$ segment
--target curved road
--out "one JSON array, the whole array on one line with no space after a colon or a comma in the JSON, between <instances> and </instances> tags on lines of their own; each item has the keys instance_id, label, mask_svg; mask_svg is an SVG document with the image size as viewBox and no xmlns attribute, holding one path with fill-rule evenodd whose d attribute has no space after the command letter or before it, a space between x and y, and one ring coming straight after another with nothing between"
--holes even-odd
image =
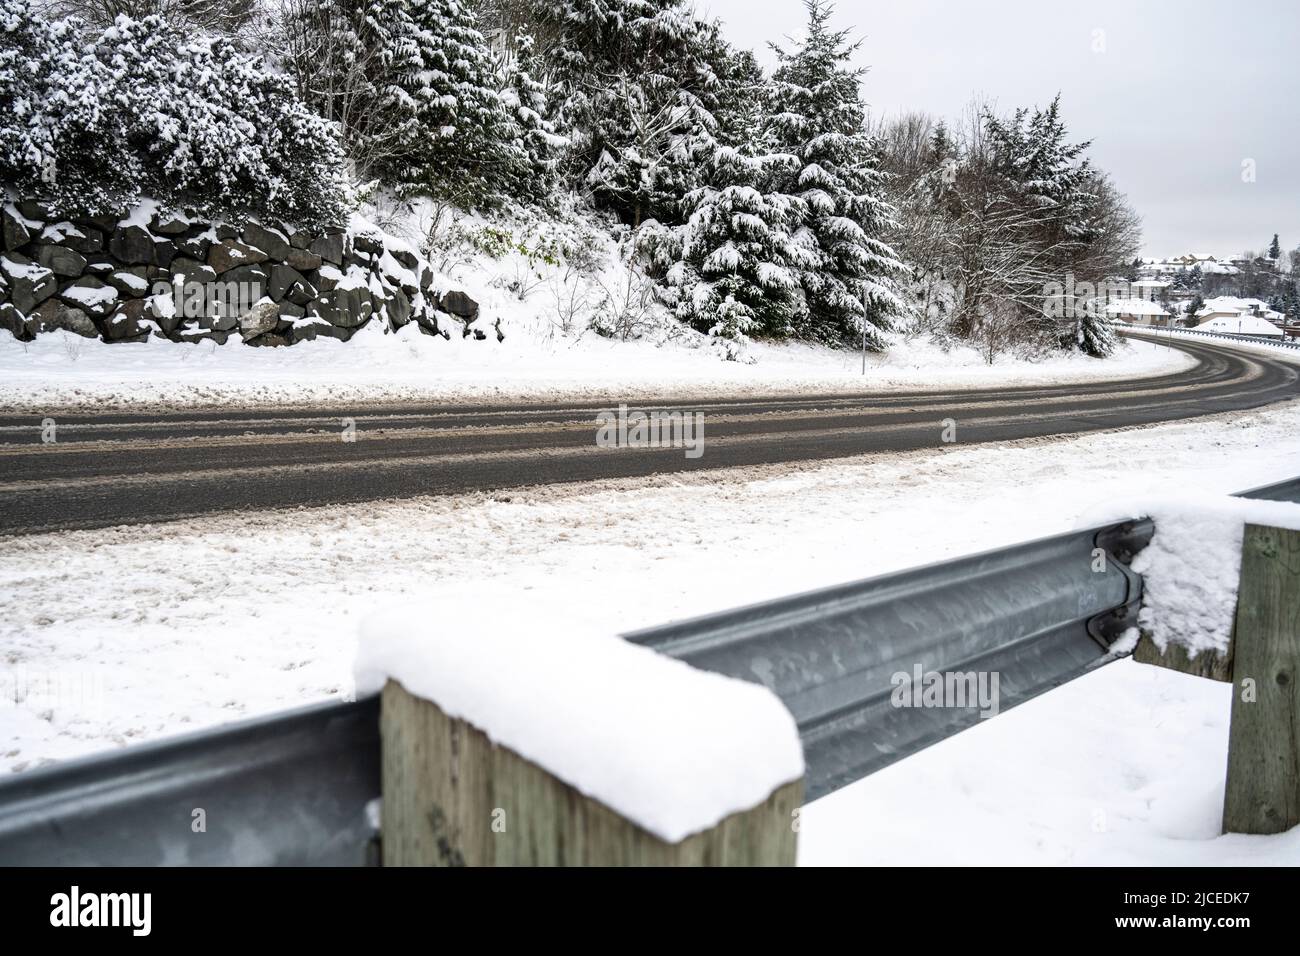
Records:
<instances>
[{"instance_id":1,"label":"curved road","mask_svg":"<svg viewBox=\"0 0 1300 956\"><path fill-rule=\"evenodd\" d=\"M704 454L692 459L679 448L600 448L595 445L596 417L610 402L502 407L417 404L323 409L76 415L57 419L57 442L43 444L39 418L0 414L0 535L174 520L219 511L319 505L541 484L933 448L941 444L944 420L952 419L961 444L1093 431L1256 407L1300 395L1300 366L1265 355L1197 341L1174 340L1170 346L1197 357L1195 367L1177 373L1132 380L1054 386L902 392L762 399L674 399L670 405L634 407L703 412ZM344 417L355 420L355 441L342 441Z\"/></svg>"}]
</instances>

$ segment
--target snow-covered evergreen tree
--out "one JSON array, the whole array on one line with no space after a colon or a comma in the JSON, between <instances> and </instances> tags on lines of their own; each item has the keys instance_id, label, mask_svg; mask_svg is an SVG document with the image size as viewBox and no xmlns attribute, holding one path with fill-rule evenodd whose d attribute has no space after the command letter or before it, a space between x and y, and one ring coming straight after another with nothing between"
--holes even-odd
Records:
<instances>
[{"instance_id":1,"label":"snow-covered evergreen tree","mask_svg":"<svg viewBox=\"0 0 1300 956\"><path fill-rule=\"evenodd\" d=\"M319 115L337 126L354 180L363 185L375 178L396 179L414 148L418 132L415 96L421 64L418 48L418 33L406 0L285 0L278 25L278 57L295 80L299 93Z\"/></svg>"},{"instance_id":2,"label":"snow-covered evergreen tree","mask_svg":"<svg viewBox=\"0 0 1300 956\"><path fill-rule=\"evenodd\" d=\"M417 29L418 66L413 94L419 131L401 178L417 191L450 200L466 208L493 206L505 199L520 167L526 163L519 127L498 95L492 61L482 34L476 28L473 13L457 0L411 0L410 11Z\"/></svg>"},{"instance_id":3,"label":"snow-covered evergreen tree","mask_svg":"<svg viewBox=\"0 0 1300 956\"><path fill-rule=\"evenodd\" d=\"M457 0L289 0L283 20L284 59L304 96L321 115L338 124L355 177L363 182L375 179L396 190L433 196L468 208L497 206L523 180L529 157L519 115L505 101L485 39L476 28L473 12ZM528 98L538 91L529 78Z\"/></svg>"},{"instance_id":4,"label":"snow-covered evergreen tree","mask_svg":"<svg viewBox=\"0 0 1300 956\"><path fill-rule=\"evenodd\" d=\"M771 107L766 146L774 152L791 155L797 162L776 184L776 191L795 197L801 207L796 239L805 246L815 265L800 272L799 279L807 300L809 324L801 333L826 341L855 341L865 335L869 344L880 347L879 331L889 328L890 318L904 307L890 288L890 277L902 267L892 249L879 237L891 211L882 197L883 181L871 138L865 128L865 111L860 94L861 70L847 64L856 46L847 40L848 31L830 28L831 5L823 0L807 0L808 22L805 34L788 50L775 47L779 61L770 86Z\"/></svg>"},{"instance_id":5,"label":"snow-covered evergreen tree","mask_svg":"<svg viewBox=\"0 0 1300 956\"><path fill-rule=\"evenodd\" d=\"M543 67L533 53L534 41L530 34L521 34L515 38L515 48L501 67L502 87L499 92L500 100L517 129L517 167L513 174L512 195L543 206L555 199L561 151L568 145L568 139L559 133L552 112L552 89L534 72Z\"/></svg>"},{"instance_id":6,"label":"snow-covered evergreen tree","mask_svg":"<svg viewBox=\"0 0 1300 956\"><path fill-rule=\"evenodd\" d=\"M773 164L788 164L788 157L749 157L732 147L718 146L710 163L708 184L687 195L690 216L684 228L680 261L669 271L668 282L677 290L676 315L702 332L742 344L753 333L782 338L804 324L806 310L798 275L813 264L805 247L794 240L790 227L797 223L797 204L791 197L765 191L765 183L774 178Z\"/></svg>"},{"instance_id":7,"label":"snow-covered evergreen tree","mask_svg":"<svg viewBox=\"0 0 1300 956\"><path fill-rule=\"evenodd\" d=\"M1063 283L1068 275L1082 277L1088 273L1088 250L1103 231L1098 219L1110 211L1097 200L1105 186L1084 155L1089 143L1069 143L1058 94L1046 109L1019 109L1006 121L987 111L984 118L992 159L990 170L1000 195L997 213L1032 254L1032 267L1018 270L1008 282L1006 295L1020 303L1028 318L1034 318L1043 297L1044 279ZM1113 338L1104 316L1087 313L1063 324L1057 333L1061 347L1075 348L1095 356L1104 356L1113 349Z\"/></svg>"},{"instance_id":8,"label":"snow-covered evergreen tree","mask_svg":"<svg viewBox=\"0 0 1300 956\"><path fill-rule=\"evenodd\" d=\"M988 112L985 125L995 157L994 171L1008 183L1010 193L1019 198L1034 215L1034 228L1041 231L1051 240L1059 243L1088 241L1087 214L1095 198L1091 188L1093 171L1087 159L1082 158L1090 143L1068 143L1066 126L1060 113L1059 93L1046 109L1018 109L1009 121Z\"/></svg>"},{"instance_id":9,"label":"snow-covered evergreen tree","mask_svg":"<svg viewBox=\"0 0 1300 956\"><path fill-rule=\"evenodd\" d=\"M557 131L570 140L562 161L562 177L572 186L589 192L600 206L634 227L651 218L663 223L682 222L682 198L699 184L700 144L716 136L722 89L717 70L727 48L715 25L697 19L683 0L519 0L497 5L494 22L501 31L526 30L536 37L536 55L555 87Z\"/></svg>"}]
</instances>

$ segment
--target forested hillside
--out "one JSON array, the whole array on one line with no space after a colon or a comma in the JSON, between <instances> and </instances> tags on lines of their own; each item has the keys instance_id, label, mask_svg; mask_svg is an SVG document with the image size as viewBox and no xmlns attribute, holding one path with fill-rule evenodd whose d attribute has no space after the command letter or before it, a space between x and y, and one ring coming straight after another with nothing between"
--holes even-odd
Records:
<instances>
[{"instance_id":1,"label":"forested hillside","mask_svg":"<svg viewBox=\"0 0 1300 956\"><path fill-rule=\"evenodd\" d=\"M404 231L434 265L463 257L513 255L579 276L613 255L638 287L624 296L716 341L723 356L738 358L751 338L884 348L890 329L971 343L988 352L1078 350L1101 357L1112 348L1107 328L1088 314L1061 320L1044 307L1044 287L1069 275L1095 281L1121 271L1137 250L1139 220L1069 131L1060 100L1001 114L975 103L963 122L869 114L854 32L836 27L830 2L807 0L807 26L797 37L772 37L776 65L769 71L681 0L168 0L0 0L0 173L13 199L40 200L56 216L117 216L144 196L196 215L238 223L248 217L314 228L341 227L355 210L385 227ZM563 329L635 338L642 324L622 310L572 308Z\"/></svg>"}]
</instances>

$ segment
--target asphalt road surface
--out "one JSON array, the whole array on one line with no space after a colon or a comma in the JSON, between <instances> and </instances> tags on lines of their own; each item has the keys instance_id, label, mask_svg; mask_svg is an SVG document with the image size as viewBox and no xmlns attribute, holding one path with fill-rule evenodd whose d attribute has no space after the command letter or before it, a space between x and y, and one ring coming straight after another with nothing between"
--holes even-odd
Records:
<instances>
[{"instance_id":1,"label":"asphalt road surface","mask_svg":"<svg viewBox=\"0 0 1300 956\"><path fill-rule=\"evenodd\" d=\"M610 402L506 406L441 406L433 403L280 410L60 415L53 443L43 442L40 416L0 414L0 535L159 522L216 512L321 505L587 480L935 448L943 444L945 420L953 420L958 445L1101 430L1252 408L1300 396L1300 367L1260 353L1239 351L1218 343L1175 340L1167 345L1197 357L1196 367L1173 374L1091 384L733 400L675 398L663 405L637 403L635 409L685 410L704 413L704 454L691 459L682 448L597 448L597 416ZM354 441L344 441L344 418L355 421Z\"/></svg>"}]
</instances>

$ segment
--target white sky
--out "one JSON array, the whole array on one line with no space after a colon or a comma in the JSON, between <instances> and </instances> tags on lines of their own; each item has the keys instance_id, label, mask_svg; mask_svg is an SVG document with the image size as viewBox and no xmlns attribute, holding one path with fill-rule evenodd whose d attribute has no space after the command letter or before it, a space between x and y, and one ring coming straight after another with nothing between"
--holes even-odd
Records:
<instances>
[{"instance_id":1,"label":"white sky","mask_svg":"<svg viewBox=\"0 0 1300 956\"><path fill-rule=\"evenodd\" d=\"M1144 218L1145 255L1163 255L1195 250L1225 253L1263 249L1276 231L1285 249L1300 246L1300 2L1296 0L1093 0L1089 2L1014 0L840 0L834 22L863 40L857 63L870 67L863 93L874 111L891 115L915 109L955 118L976 93L994 99L1003 108L1047 103L1059 89L1074 140L1093 139L1093 160L1110 173ZM801 0L699 0L699 12L723 19L731 42L754 50L768 67L773 59L765 44L801 29L805 16ZM1255 161L1255 182L1243 182L1242 162ZM1093 52L1096 35L1104 39L1104 52Z\"/></svg>"}]
</instances>

